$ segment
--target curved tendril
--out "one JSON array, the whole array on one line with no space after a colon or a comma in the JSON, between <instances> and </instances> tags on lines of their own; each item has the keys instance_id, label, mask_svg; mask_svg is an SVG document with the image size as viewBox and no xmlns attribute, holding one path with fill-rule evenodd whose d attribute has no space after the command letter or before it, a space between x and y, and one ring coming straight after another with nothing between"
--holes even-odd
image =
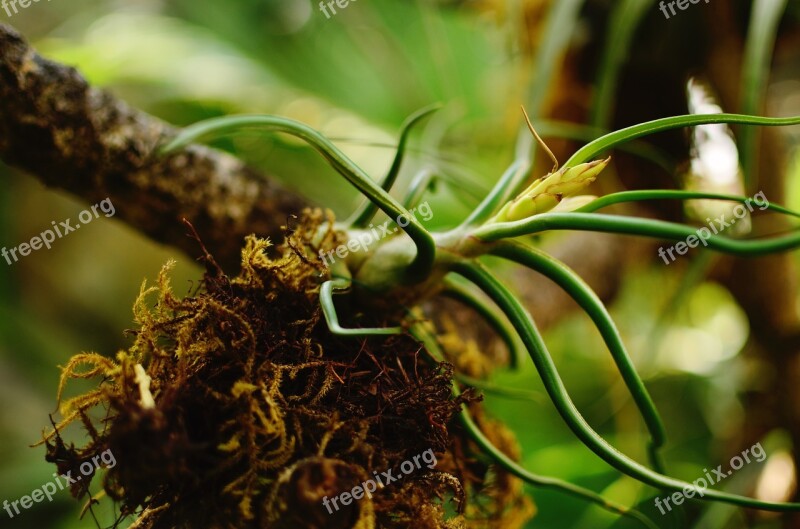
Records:
<instances>
[{"instance_id":1,"label":"curved tendril","mask_svg":"<svg viewBox=\"0 0 800 529\"><path fill-rule=\"evenodd\" d=\"M550 230L575 230L614 233L680 241L698 235L698 228L681 224L657 220L595 213L543 213L520 221L488 225L477 229L472 235L482 241L488 242L528 235ZM734 239L715 234L700 239L704 246L726 253L748 256L757 256L794 249L800 246L800 231L794 231L785 236L755 239Z\"/></svg>"},{"instance_id":2,"label":"curved tendril","mask_svg":"<svg viewBox=\"0 0 800 529\"><path fill-rule=\"evenodd\" d=\"M345 336L389 335L400 334L404 331L402 327L373 328L344 328L339 323L338 317L333 299L334 290L345 290L350 288L350 281L343 279L332 279L324 282L320 288L320 304L329 329L333 334Z\"/></svg>"},{"instance_id":3,"label":"curved tendril","mask_svg":"<svg viewBox=\"0 0 800 529\"><path fill-rule=\"evenodd\" d=\"M734 195L678 190L635 190L631 191L624 191L602 196L583 206L574 210L574 212L586 213L595 211L615 204L642 201L667 199L688 200L702 199L728 201L745 204L753 199ZM769 203L763 208L800 218L800 213L778 205Z\"/></svg>"},{"instance_id":4,"label":"curved tendril","mask_svg":"<svg viewBox=\"0 0 800 529\"><path fill-rule=\"evenodd\" d=\"M372 202L392 219L396 219L403 215L409 221L407 226L402 228L416 244L417 254L409 269L409 273L415 278L424 278L430 271L434 262L436 249L434 239L418 220L376 183L360 168L322 134L305 124L291 119L267 115L242 115L209 119L194 124L182 130L161 152L168 153L176 150L202 137L213 135L219 136L245 127L263 128L289 134L305 141L321 154L329 164Z\"/></svg>"},{"instance_id":5,"label":"curved tendril","mask_svg":"<svg viewBox=\"0 0 800 529\"><path fill-rule=\"evenodd\" d=\"M434 362L440 363L446 361L444 353L439 346L439 342L432 329L432 323L427 320L418 320L409 325L409 333L416 339L424 345L424 350Z\"/></svg>"},{"instance_id":6,"label":"curved tendril","mask_svg":"<svg viewBox=\"0 0 800 529\"><path fill-rule=\"evenodd\" d=\"M549 119L538 119L537 126L542 136L568 139L583 142L590 142L610 132L602 128L565 121ZM644 141L636 140L620 145L619 149L640 157L651 162L665 170L669 174L674 173L677 162L671 159L669 155L658 148Z\"/></svg>"},{"instance_id":7,"label":"curved tendril","mask_svg":"<svg viewBox=\"0 0 800 529\"><path fill-rule=\"evenodd\" d=\"M639 522L650 529L657 529L656 525L642 513L607 500L598 493L556 478L537 475L529 471L514 461L501 451L488 439L474 422L466 407L462 407L460 418L472 440L501 467L511 474L536 487L543 488L550 488L590 502L612 513L631 518Z\"/></svg>"},{"instance_id":8,"label":"curved tendril","mask_svg":"<svg viewBox=\"0 0 800 529\"><path fill-rule=\"evenodd\" d=\"M547 398L543 393L512 387L507 387L493 383L487 380L477 379L460 373L456 373L454 378L463 384L480 390L488 394L492 394L502 398L534 402L538 404L546 403Z\"/></svg>"},{"instance_id":9,"label":"curved tendril","mask_svg":"<svg viewBox=\"0 0 800 529\"><path fill-rule=\"evenodd\" d=\"M619 145L640 137L664 131L691 126L724 123L767 126L783 126L800 124L800 117L774 118L724 113L718 114L698 114L667 117L631 126L605 135L589 143L577 151L564 165L570 168L596 158L604 152Z\"/></svg>"},{"instance_id":10,"label":"curved tendril","mask_svg":"<svg viewBox=\"0 0 800 529\"><path fill-rule=\"evenodd\" d=\"M404 197L402 203L407 209L416 206L419 201L426 192L430 189L432 190L438 177L430 167L426 167L421 170L412 180Z\"/></svg>"},{"instance_id":11,"label":"curved tendril","mask_svg":"<svg viewBox=\"0 0 800 529\"><path fill-rule=\"evenodd\" d=\"M491 254L513 261L542 274L558 285L571 296L593 321L609 350L613 359L645 422L651 437L650 455L656 456L659 447L663 446L666 435L664 426L655 404L636 370L613 320L597 295L578 275L565 264L541 251L517 242L502 241L492 248ZM660 471L660 458L654 457L650 462Z\"/></svg>"},{"instance_id":12,"label":"curved tendril","mask_svg":"<svg viewBox=\"0 0 800 529\"><path fill-rule=\"evenodd\" d=\"M391 166L385 177L381 186L387 193L390 191L397 179L404 159L407 143L414 125L427 116L440 109L442 105L437 103L423 108L415 112L405 120L401 128L401 132L396 153ZM371 201L366 201L362 207L353 216L352 227L361 228L365 227L376 214L378 208Z\"/></svg>"},{"instance_id":13,"label":"curved tendril","mask_svg":"<svg viewBox=\"0 0 800 529\"><path fill-rule=\"evenodd\" d=\"M650 529L658 529L650 520L638 511L632 510L605 499L598 493L559 479L535 474L522 467L497 448L483 433L474 422L466 406L462 405L460 417L468 433L478 446L502 468L523 481L537 488L548 488L592 503L607 511L632 518L637 520ZM411 326L410 331L413 336L425 345L425 349L434 361L440 362L444 361L444 355L439 346L437 338L425 323L417 323ZM454 380L452 391L455 398L462 393Z\"/></svg>"},{"instance_id":14,"label":"curved tendril","mask_svg":"<svg viewBox=\"0 0 800 529\"><path fill-rule=\"evenodd\" d=\"M525 180L527 173L530 168L529 160L519 159L513 162L503 174L491 191L468 217L462 222L461 227L465 227L480 224L489 218L498 208L502 204L508 201L521 182Z\"/></svg>"},{"instance_id":15,"label":"curved tendril","mask_svg":"<svg viewBox=\"0 0 800 529\"><path fill-rule=\"evenodd\" d=\"M507 315L524 342L542 380L545 388L557 410L574 434L590 449L602 459L621 472L651 486L665 490L682 491L687 487L693 490L700 490L692 484L656 472L635 461L617 450L592 429L577 409L569 396L543 340L528 312L506 287L495 278L486 268L479 264L462 261L454 265L453 272L458 273L474 283L487 293ZM763 501L711 489L704 489L701 495L704 499L729 503L751 508L773 511L800 511L800 503L787 503Z\"/></svg>"},{"instance_id":16,"label":"curved tendril","mask_svg":"<svg viewBox=\"0 0 800 529\"><path fill-rule=\"evenodd\" d=\"M517 369L522 365L526 358L524 349L515 336L514 330L503 314L472 289L470 284L457 276L450 275L444 279L445 288L441 293L463 303L477 312L492 328L504 342L509 351L510 367Z\"/></svg>"}]
</instances>

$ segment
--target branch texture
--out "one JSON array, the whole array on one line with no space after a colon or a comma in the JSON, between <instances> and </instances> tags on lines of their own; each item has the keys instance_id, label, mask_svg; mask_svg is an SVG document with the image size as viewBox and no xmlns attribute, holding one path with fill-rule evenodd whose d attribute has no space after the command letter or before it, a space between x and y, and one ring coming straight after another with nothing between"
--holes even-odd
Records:
<instances>
[{"instance_id":1,"label":"branch texture","mask_svg":"<svg viewBox=\"0 0 800 529\"><path fill-rule=\"evenodd\" d=\"M192 145L174 154L160 157L157 149L177 134L177 129L150 115L130 107L107 92L91 87L76 70L41 57L25 41L19 33L8 25L0 24L0 159L10 165L32 174L48 186L65 190L85 200L94 202L110 197L115 206L118 217L158 242L177 247L192 255L200 253L196 241L186 237L186 228L180 221L185 217L195 226L209 250L225 265L236 265L244 236L251 233L281 239L280 230L289 217L308 205L300 197L261 175L230 155L201 146Z\"/></svg>"}]
</instances>

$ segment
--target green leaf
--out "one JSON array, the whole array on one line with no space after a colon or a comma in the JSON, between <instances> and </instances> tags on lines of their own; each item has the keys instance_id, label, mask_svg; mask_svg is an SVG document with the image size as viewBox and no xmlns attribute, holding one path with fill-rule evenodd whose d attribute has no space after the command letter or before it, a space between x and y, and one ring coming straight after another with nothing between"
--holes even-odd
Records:
<instances>
[{"instance_id":1,"label":"green leaf","mask_svg":"<svg viewBox=\"0 0 800 529\"><path fill-rule=\"evenodd\" d=\"M745 203L753 199L731 195L713 193L678 190L635 190L631 191L624 191L607 195L597 198L592 202L574 211L577 212L593 212L614 204L652 200L675 199L679 200L708 199ZM784 214L800 218L800 213L791 210L772 203L767 203L764 208Z\"/></svg>"},{"instance_id":2,"label":"green leaf","mask_svg":"<svg viewBox=\"0 0 800 529\"><path fill-rule=\"evenodd\" d=\"M596 158L605 152L622 144L638 138L656 133L684 127L720 123L731 123L748 125L779 126L795 125L800 124L800 117L775 118L735 114L723 113L719 114L695 115L684 115L662 118L631 126L605 135L591 142L580 149L566 162L565 166L573 166Z\"/></svg>"}]
</instances>

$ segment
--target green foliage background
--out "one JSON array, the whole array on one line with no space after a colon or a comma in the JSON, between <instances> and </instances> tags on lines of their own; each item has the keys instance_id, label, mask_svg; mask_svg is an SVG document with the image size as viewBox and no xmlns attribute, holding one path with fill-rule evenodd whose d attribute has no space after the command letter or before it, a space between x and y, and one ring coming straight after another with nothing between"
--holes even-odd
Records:
<instances>
[{"instance_id":1,"label":"green foliage background","mask_svg":"<svg viewBox=\"0 0 800 529\"><path fill-rule=\"evenodd\" d=\"M611 126L620 72L644 25L652 31L675 31L681 21L665 21L651 1L587 2L558 0L531 54L521 47L518 24L498 23L484 2L446 2L359 0L329 20L308 0L159 1L56 0L36 4L7 20L32 40L44 55L77 66L93 84L109 88L135 106L180 125L211 116L247 112L279 114L303 120L333 138L371 175L381 175L390 162L398 126L409 113L436 100L449 104L416 143L416 156L403 173L405 184L421 166L434 163L453 184L440 186L432 200L435 224L448 225L463 215L508 163L521 122L517 107L524 102L536 117L562 60L564 47L585 37L596 17L609 38L591 82L596 100L590 125ZM132 325L130 307L144 278L152 278L175 251L153 243L116 220L102 218L83 230L55 243L53 250L36 252L10 267L0 260L0 500L19 498L51 479L54 468L43 461L43 449L30 449L55 408L56 368L76 352L94 350L110 355L127 343L122 331ZM705 256L664 267L656 256L628 270L611 308L626 341L665 418L670 438L665 454L671 474L691 481L702 474L700 469L727 462L732 455L724 450L736 437L742 418L741 392L760 382L757 366L740 354L748 338L747 319L725 288L705 277L711 257ZM629 505L645 500L651 511L653 491L616 473L575 440L547 401L532 367L516 374L499 372L494 382L539 393L540 400L524 401L487 396L487 407L515 430L524 452L523 465L541 474L561 477ZM547 339L578 405L593 425L623 451L644 460L641 426L599 338L584 315L575 314L548 330ZM219 145L260 166L315 201L344 215L356 204L356 195L308 148L284 137L239 136ZM15 246L48 227L51 221L75 217L84 205L63 193L45 189L32 178L0 165L0 245ZM563 494L531 490L539 510L529 528L591 527L596 529L634 526ZM78 520L79 505L62 492L54 502L38 505L10 522L1 511L2 527L84 528L92 526L90 519ZM665 527L742 527L742 511L726 506L690 504L681 518L658 518ZM190 257L179 254L173 284L187 292L202 273ZM727 490L743 492L762 469L753 464L723 483ZM768 455L790 449L780 431L762 441ZM523 9L522 1L500 2L510 21ZM797 163L789 184L795 208L800 206ZM799 87L782 102L800 115ZM107 504L96 512L106 527L114 519ZM790 2L784 17L797 22L800 9ZM796 147L800 135L795 127L786 133ZM754 527L778 527L767 516ZM788 75L800 86L800 66Z\"/></svg>"}]
</instances>

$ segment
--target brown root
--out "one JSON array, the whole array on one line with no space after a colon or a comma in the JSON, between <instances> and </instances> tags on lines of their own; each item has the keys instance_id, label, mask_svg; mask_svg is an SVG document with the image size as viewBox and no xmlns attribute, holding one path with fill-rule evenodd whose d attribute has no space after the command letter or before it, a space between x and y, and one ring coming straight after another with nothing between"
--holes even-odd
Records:
<instances>
[{"instance_id":1,"label":"brown root","mask_svg":"<svg viewBox=\"0 0 800 529\"><path fill-rule=\"evenodd\" d=\"M117 464L107 470L103 484L108 495L121 504L123 514L141 514L136 526L154 529L197 528L400 528L511 527L499 524L511 514L519 520L531 511L518 508L523 497L518 482L489 468L452 420L464 402L477 406L478 397L469 391L457 398L452 395L453 366L436 362L408 335L362 339L342 338L329 333L319 307L319 284L328 277L315 252L338 244L340 235L331 230L318 242L321 225L331 221L320 212L307 212L281 246L273 247L268 241L249 236L243 250L240 276L229 279L205 253L206 272L201 290L181 299L174 295L169 280L170 263L162 269L155 287L143 286L134 306L135 342L114 361L96 354L77 355L64 369L59 397L68 379L102 377L98 388L61 404L63 419L45 439L49 457L63 473L107 450L113 453ZM401 479L331 513L323 505L323 499L336 497L384 471L395 468L428 450L436 455L437 465L418 465ZM66 445L58 432L79 418L91 440L81 448ZM96 427L88 417L98 407L106 410L107 419ZM476 496L483 495L479 511L466 506ZM85 482L72 493L80 498L89 488ZM499 446L511 445L505 437Z\"/></svg>"}]
</instances>

